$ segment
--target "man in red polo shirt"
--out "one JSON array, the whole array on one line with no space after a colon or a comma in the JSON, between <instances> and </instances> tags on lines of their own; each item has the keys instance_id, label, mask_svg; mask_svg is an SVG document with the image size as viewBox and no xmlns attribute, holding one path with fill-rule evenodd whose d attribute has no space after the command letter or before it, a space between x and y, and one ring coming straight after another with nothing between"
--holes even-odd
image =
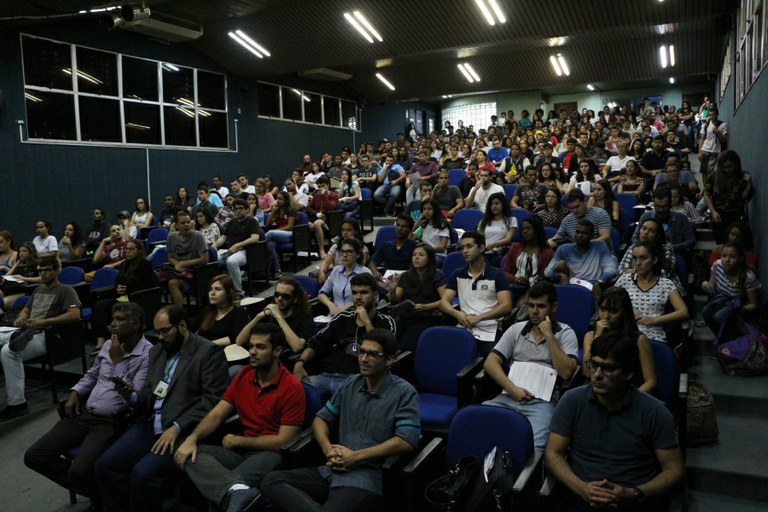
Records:
<instances>
[{"instance_id":1,"label":"man in red polo shirt","mask_svg":"<svg viewBox=\"0 0 768 512\"><path fill-rule=\"evenodd\" d=\"M278 360L287 343L282 330L275 324L259 323L252 328L249 345L249 365L236 376L219 402L179 447L174 457L177 465L188 474L203 495L227 512L243 512L252 509L262 495L257 487L265 474L279 466L280 460L279 447L299 433L304 421L305 409L305 397L301 383ZM198 442L212 434L236 411L243 426L243 435L226 434L221 446L205 445L198 446Z\"/></svg>"}]
</instances>

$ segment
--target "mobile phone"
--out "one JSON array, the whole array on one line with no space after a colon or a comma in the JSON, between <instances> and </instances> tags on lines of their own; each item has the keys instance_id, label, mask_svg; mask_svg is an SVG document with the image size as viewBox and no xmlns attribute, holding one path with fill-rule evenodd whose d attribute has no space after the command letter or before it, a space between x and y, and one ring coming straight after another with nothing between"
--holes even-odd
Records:
<instances>
[{"instance_id":1,"label":"mobile phone","mask_svg":"<svg viewBox=\"0 0 768 512\"><path fill-rule=\"evenodd\" d=\"M109 379L116 385L120 385L129 388L131 387L130 383L119 377L115 376L114 376Z\"/></svg>"}]
</instances>

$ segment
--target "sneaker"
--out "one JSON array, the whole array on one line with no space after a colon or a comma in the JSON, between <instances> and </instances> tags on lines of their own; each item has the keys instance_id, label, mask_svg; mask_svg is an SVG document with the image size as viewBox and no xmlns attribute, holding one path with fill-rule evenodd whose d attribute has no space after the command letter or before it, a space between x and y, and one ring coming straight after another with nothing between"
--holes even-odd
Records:
<instances>
[{"instance_id":1,"label":"sneaker","mask_svg":"<svg viewBox=\"0 0 768 512\"><path fill-rule=\"evenodd\" d=\"M28 414L29 410L28 406L26 402L16 405L9 405L4 409L0 412L0 422L23 416Z\"/></svg>"},{"instance_id":2,"label":"sneaker","mask_svg":"<svg viewBox=\"0 0 768 512\"><path fill-rule=\"evenodd\" d=\"M16 337L12 336L9 345L9 349L14 352L19 352L23 350L32 339L36 332L38 332L33 329L27 329L17 333Z\"/></svg>"},{"instance_id":3,"label":"sneaker","mask_svg":"<svg viewBox=\"0 0 768 512\"><path fill-rule=\"evenodd\" d=\"M255 488L250 488L248 489L230 490L225 497L222 504L222 510L229 512L248 512L254 509L255 505L259 502L262 496L261 492Z\"/></svg>"}]
</instances>

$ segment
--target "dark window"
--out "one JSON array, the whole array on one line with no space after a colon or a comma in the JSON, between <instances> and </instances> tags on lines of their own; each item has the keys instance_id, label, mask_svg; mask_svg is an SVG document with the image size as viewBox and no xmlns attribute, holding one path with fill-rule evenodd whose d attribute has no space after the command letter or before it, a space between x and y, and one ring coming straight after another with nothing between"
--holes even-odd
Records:
<instances>
[{"instance_id":1,"label":"dark window","mask_svg":"<svg viewBox=\"0 0 768 512\"><path fill-rule=\"evenodd\" d=\"M118 96L117 63L117 55L112 53L104 52L76 46L77 64L78 92L114 96Z\"/></svg>"},{"instance_id":2,"label":"dark window","mask_svg":"<svg viewBox=\"0 0 768 512\"><path fill-rule=\"evenodd\" d=\"M200 146L207 147L211 147L224 148L228 147L227 130L227 118L225 113L217 112L209 112L210 115L199 115Z\"/></svg>"},{"instance_id":3,"label":"dark window","mask_svg":"<svg viewBox=\"0 0 768 512\"><path fill-rule=\"evenodd\" d=\"M197 76L198 90L198 102L201 107L222 110L226 110L225 83L225 77L222 75L198 70Z\"/></svg>"},{"instance_id":4,"label":"dark window","mask_svg":"<svg viewBox=\"0 0 768 512\"><path fill-rule=\"evenodd\" d=\"M40 139L69 140L77 140L74 110L74 96L67 94L48 93L35 90L25 91L28 123L27 128L29 138Z\"/></svg>"},{"instance_id":5,"label":"dark window","mask_svg":"<svg viewBox=\"0 0 768 512\"><path fill-rule=\"evenodd\" d=\"M188 146L195 146L196 144L194 113L189 109L182 107L164 107L165 131L165 145Z\"/></svg>"},{"instance_id":6,"label":"dark window","mask_svg":"<svg viewBox=\"0 0 768 512\"><path fill-rule=\"evenodd\" d=\"M141 104L137 103L125 102L125 124L126 142L140 144L161 144L160 121L160 107L156 105Z\"/></svg>"},{"instance_id":7,"label":"dark window","mask_svg":"<svg viewBox=\"0 0 768 512\"><path fill-rule=\"evenodd\" d=\"M157 68L159 64L154 61L150 61L123 56L122 63L123 98L147 101L159 101L158 76Z\"/></svg>"},{"instance_id":8,"label":"dark window","mask_svg":"<svg viewBox=\"0 0 768 512\"><path fill-rule=\"evenodd\" d=\"M356 104L352 102L344 100L341 100L343 125L344 127L357 130L359 127Z\"/></svg>"},{"instance_id":9,"label":"dark window","mask_svg":"<svg viewBox=\"0 0 768 512\"><path fill-rule=\"evenodd\" d=\"M81 141L115 142L122 142L122 134L120 128L120 121L119 102L116 100L79 96L79 104L81 137Z\"/></svg>"},{"instance_id":10,"label":"dark window","mask_svg":"<svg viewBox=\"0 0 768 512\"><path fill-rule=\"evenodd\" d=\"M297 89L283 87L282 91L283 107L283 118L286 119L302 121L302 93Z\"/></svg>"},{"instance_id":11,"label":"dark window","mask_svg":"<svg viewBox=\"0 0 768 512\"><path fill-rule=\"evenodd\" d=\"M321 99L320 95L308 92L304 92L304 96L309 100L304 102L305 121L313 123L322 124L322 120Z\"/></svg>"},{"instance_id":12,"label":"dark window","mask_svg":"<svg viewBox=\"0 0 768 512\"><path fill-rule=\"evenodd\" d=\"M23 37L23 48L24 69L25 77L25 84L35 86L67 90L72 90L71 59L71 45L59 43L28 37ZM64 70L70 70L69 74Z\"/></svg>"},{"instance_id":13,"label":"dark window","mask_svg":"<svg viewBox=\"0 0 768 512\"><path fill-rule=\"evenodd\" d=\"M258 112L260 116L273 117L280 117L279 87L269 84L258 83Z\"/></svg>"},{"instance_id":14,"label":"dark window","mask_svg":"<svg viewBox=\"0 0 768 512\"><path fill-rule=\"evenodd\" d=\"M163 99L164 103L190 103L194 101L193 69L175 66L176 70L167 65L162 66L163 88Z\"/></svg>"},{"instance_id":15,"label":"dark window","mask_svg":"<svg viewBox=\"0 0 768 512\"><path fill-rule=\"evenodd\" d=\"M329 97L324 97L324 103L323 107L325 115L324 121L326 125L335 126L341 126L339 108L339 100L335 98Z\"/></svg>"}]
</instances>

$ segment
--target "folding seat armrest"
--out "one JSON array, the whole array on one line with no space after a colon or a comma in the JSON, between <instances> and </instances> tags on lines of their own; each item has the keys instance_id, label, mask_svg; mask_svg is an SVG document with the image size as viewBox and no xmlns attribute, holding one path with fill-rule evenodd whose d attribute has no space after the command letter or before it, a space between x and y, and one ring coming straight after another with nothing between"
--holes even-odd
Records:
<instances>
[{"instance_id":1,"label":"folding seat armrest","mask_svg":"<svg viewBox=\"0 0 768 512\"><path fill-rule=\"evenodd\" d=\"M431 462L434 458L443 454L442 445L445 442L443 438L435 437L403 468L403 473L407 477L421 471L430 460Z\"/></svg>"},{"instance_id":2,"label":"folding seat armrest","mask_svg":"<svg viewBox=\"0 0 768 512\"><path fill-rule=\"evenodd\" d=\"M484 357L478 357L468 364L458 372L456 376L457 380L457 397L458 407L461 408L476 402L476 392L475 379L477 374L483 370Z\"/></svg>"},{"instance_id":3,"label":"folding seat armrest","mask_svg":"<svg viewBox=\"0 0 768 512\"><path fill-rule=\"evenodd\" d=\"M549 497L553 496L555 490L558 484L557 480L551 473L547 473L539 492L539 495L543 497Z\"/></svg>"},{"instance_id":4,"label":"folding seat armrest","mask_svg":"<svg viewBox=\"0 0 768 512\"><path fill-rule=\"evenodd\" d=\"M300 432L297 436L288 441L280 447L281 453L294 456L307 448L314 440L313 431L312 427L308 427Z\"/></svg>"},{"instance_id":5,"label":"folding seat armrest","mask_svg":"<svg viewBox=\"0 0 768 512\"><path fill-rule=\"evenodd\" d=\"M513 486L513 492L522 492L525 488L537 469L540 471L540 467L542 463L544 452L542 451L535 451L524 467L521 471Z\"/></svg>"}]
</instances>

